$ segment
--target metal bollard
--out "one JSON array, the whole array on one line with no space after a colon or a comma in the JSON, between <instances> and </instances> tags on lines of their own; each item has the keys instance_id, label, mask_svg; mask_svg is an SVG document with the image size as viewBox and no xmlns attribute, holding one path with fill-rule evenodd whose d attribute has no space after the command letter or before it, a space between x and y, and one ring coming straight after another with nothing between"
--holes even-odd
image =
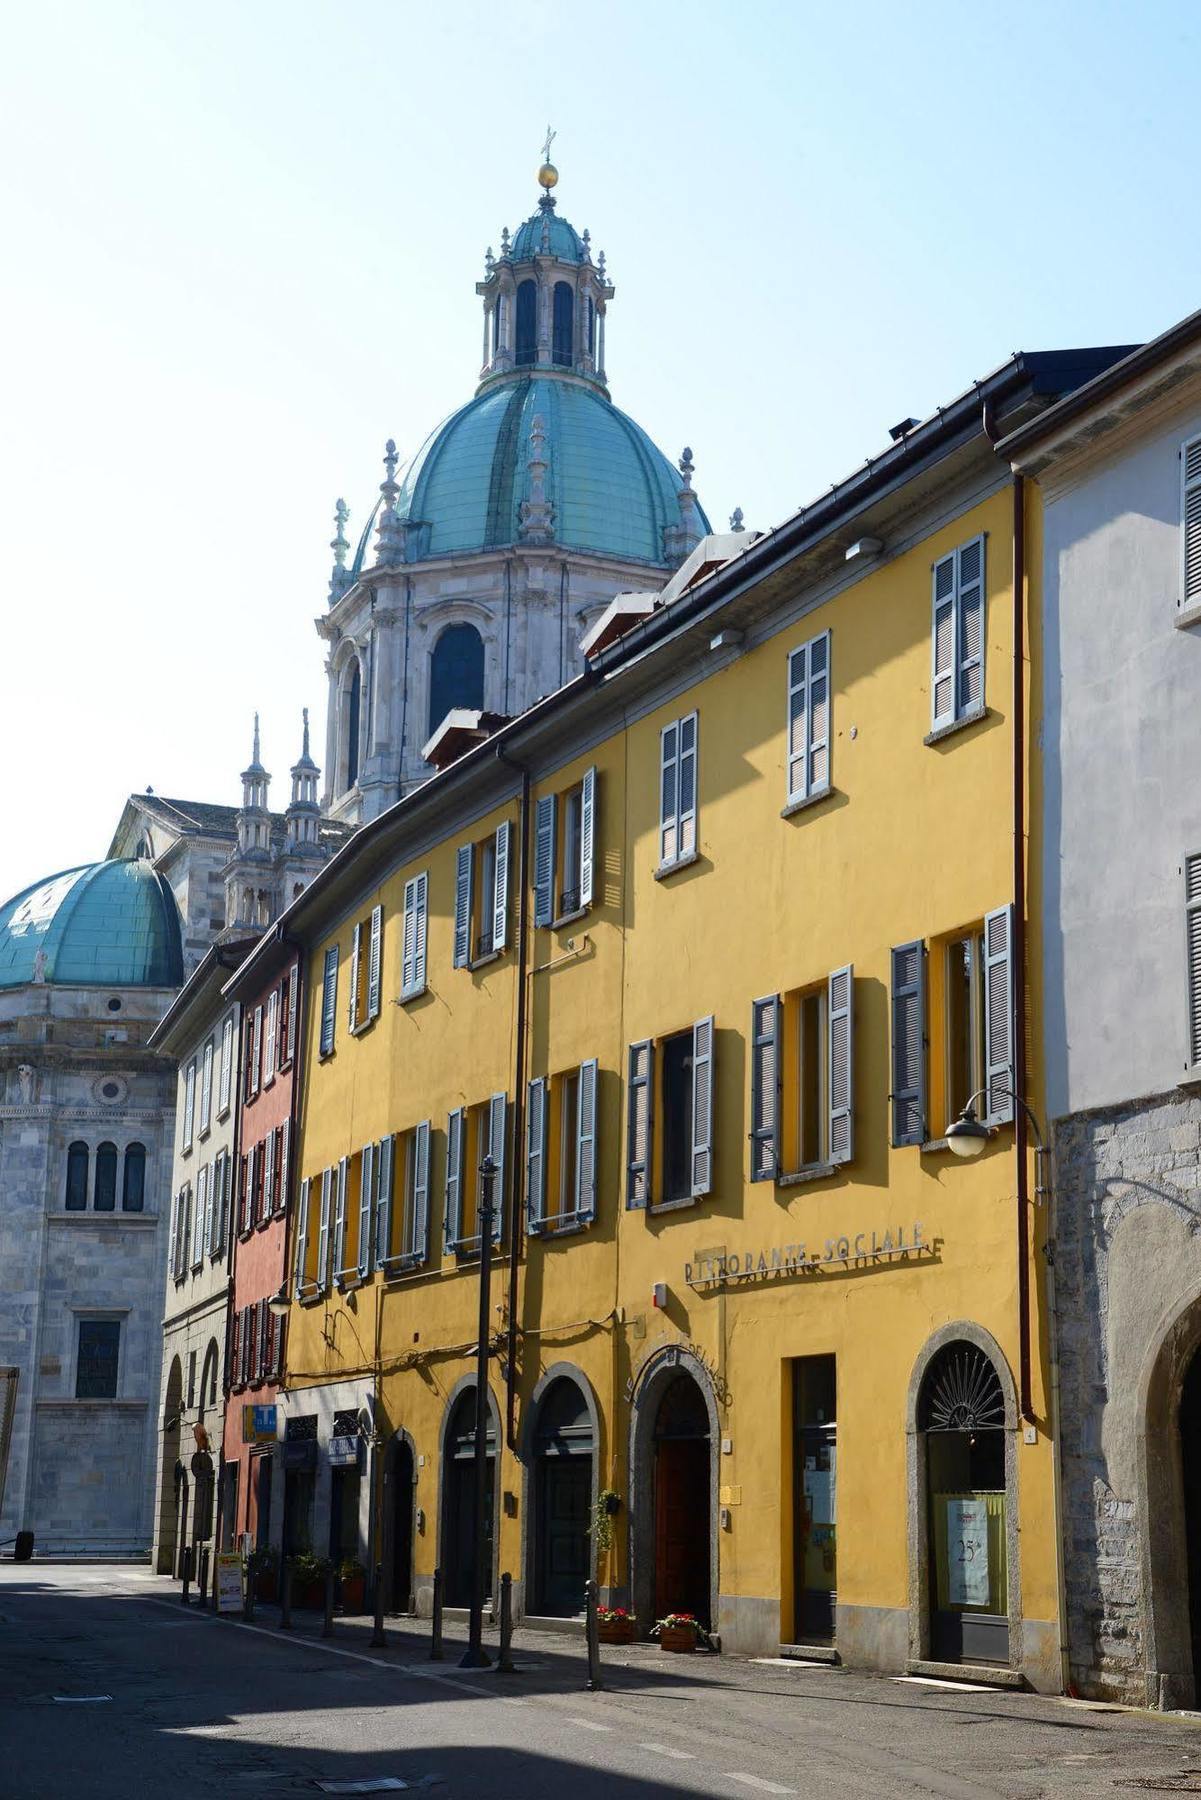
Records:
<instances>
[{"instance_id":1,"label":"metal bollard","mask_svg":"<svg viewBox=\"0 0 1201 1800\"><path fill-rule=\"evenodd\" d=\"M434 1661L444 1660L443 1640L443 1578L441 1568L436 1568L434 1572L433 1587L431 1646L429 1660Z\"/></svg>"},{"instance_id":2,"label":"metal bollard","mask_svg":"<svg viewBox=\"0 0 1201 1800\"><path fill-rule=\"evenodd\" d=\"M384 1647L386 1643L383 1621L384 1611L384 1598L383 1565L377 1561L374 1573L374 1621L370 1647Z\"/></svg>"},{"instance_id":3,"label":"metal bollard","mask_svg":"<svg viewBox=\"0 0 1201 1800\"><path fill-rule=\"evenodd\" d=\"M198 1603L203 1607L207 1604L210 1554L209 1547L205 1545L200 1548L199 1555L198 1594Z\"/></svg>"},{"instance_id":4,"label":"metal bollard","mask_svg":"<svg viewBox=\"0 0 1201 1800\"><path fill-rule=\"evenodd\" d=\"M291 1606L292 1598L292 1566L290 1560L284 1558L281 1569L281 1604L279 1628L285 1630L292 1630Z\"/></svg>"},{"instance_id":5,"label":"metal bollard","mask_svg":"<svg viewBox=\"0 0 1201 1800\"><path fill-rule=\"evenodd\" d=\"M256 1553L251 1552L246 1559L243 1619L247 1621L253 1620L255 1611L257 1568Z\"/></svg>"},{"instance_id":6,"label":"metal bollard","mask_svg":"<svg viewBox=\"0 0 1201 1800\"><path fill-rule=\"evenodd\" d=\"M189 1592L192 1572L192 1547L184 1545L182 1556L181 1604L186 1607L190 1604L190 1596Z\"/></svg>"},{"instance_id":7,"label":"metal bollard","mask_svg":"<svg viewBox=\"0 0 1201 1800\"><path fill-rule=\"evenodd\" d=\"M512 1579L510 1573L504 1572L500 1579L500 1631L499 1652L496 1667L498 1672L515 1672L511 1652L512 1628Z\"/></svg>"},{"instance_id":8,"label":"metal bollard","mask_svg":"<svg viewBox=\"0 0 1201 1800\"><path fill-rule=\"evenodd\" d=\"M601 1673L598 1622L598 1588L595 1579L589 1579L585 1586L586 1616L585 1622L588 1669L587 1687L588 1691L600 1691L604 1685Z\"/></svg>"},{"instance_id":9,"label":"metal bollard","mask_svg":"<svg viewBox=\"0 0 1201 1800\"><path fill-rule=\"evenodd\" d=\"M325 1577L324 1598L324 1613L321 1636L326 1637L333 1636L334 1588L335 1578L332 1566L326 1573Z\"/></svg>"}]
</instances>

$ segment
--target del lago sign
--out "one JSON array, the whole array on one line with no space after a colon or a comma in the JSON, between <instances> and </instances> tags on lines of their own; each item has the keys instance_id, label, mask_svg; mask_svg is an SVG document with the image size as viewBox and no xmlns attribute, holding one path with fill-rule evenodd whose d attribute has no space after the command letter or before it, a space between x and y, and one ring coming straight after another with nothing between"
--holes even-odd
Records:
<instances>
[{"instance_id":1,"label":"del lago sign","mask_svg":"<svg viewBox=\"0 0 1201 1800\"><path fill-rule=\"evenodd\" d=\"M906 1261L934 1255L934 1244L923 1237L923 1225L916 1221L912 1226L878 1229L828 1239L810 1246L803 1242L774 1247L700 1255L685 1264L685 1283L696 1289L733 1282L758 1281L825 1271L857 1272L879 1267L900 1259Z\"/></svg>"}]
</instances>

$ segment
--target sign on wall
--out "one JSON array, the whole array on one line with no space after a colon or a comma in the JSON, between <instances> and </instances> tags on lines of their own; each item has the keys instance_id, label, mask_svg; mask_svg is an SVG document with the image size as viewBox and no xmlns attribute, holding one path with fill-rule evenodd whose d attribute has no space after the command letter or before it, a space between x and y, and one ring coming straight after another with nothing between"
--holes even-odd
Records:
<instances>
[{"instance_id":1,"label":"sign on wall","mask_svg":"<svg viewBox=\"0 0 1201 1800\"><path fill-rule=\"evenodd\" d=\"M362 1441L359 1436L332 1436L329 1442L328 1457L330 1465L336 1467L351 1467L358 1466L360 1459L360 1448Z\"/></svg>"},{"instance_id":2,"label":"sign on wall","mask_svg":"<svg viewBox=\"0 0 1201 1800\"><path fill-rule=\"evenodd\" d=\"M277 1408L275 1404L257 1405L243 1405L243 1444L275 1443L277 1437Z\"/></svg>"},{"instance_id":3,"label":"sign on wall","mask_svg":"<svg viewBox=\"0 0 1201 1800\"><path fill-rule=\"evenodd\" d=\"M240 1612L243 1607L243 1564L241 1556L235 1552L219 1552L216 1559L217 1609L219 1613Z\"/></svg>"}]
</instances>

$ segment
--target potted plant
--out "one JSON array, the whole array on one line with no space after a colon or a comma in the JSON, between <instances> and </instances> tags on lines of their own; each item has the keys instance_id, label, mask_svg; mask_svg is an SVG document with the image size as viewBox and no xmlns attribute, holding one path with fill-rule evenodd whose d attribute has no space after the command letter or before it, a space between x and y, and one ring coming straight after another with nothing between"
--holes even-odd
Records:
<instances>
[{"instance_id":1,"label":"potted plant","mask_svg":"<svg viewBox=\"0 0 1201 1800\"><path fill-rule=\"evenodd\" d=\"M365 1608L365 1567L355 1559L344 1559L339 1566L338 1571L340 1586L342 1612L346 1614L361 1614Z\"/></svg>"},{"instance_id":2,"label":"potted plant","mask_svg":"<svg viewBox=\"0 0 1201 1800\"><path fill-rule=\"evenodd\" d=\"M610 1644L631 1644L635 1639L636 1617L625 1608L598 1607L597 1613L599 1641Z\"/></svg>"},{"instance_id":3,"label":"potted plant","mask_svg":"<svg viewBox=\"0 0 1201 1800\"><path fill-rule=\"evenodd\" d=\"M673 1612L657 1622L655 1629L662 1650L677 1653L691 1653L695 1651L699 1626L695 1615L683 1612L677 1613Z\"/></svg>"},{"instance_id":4,"label":"potted plant","mask_svg":"<svg viewBox=\"0 0 1201 1800\"><path fill-rule=\"evenodd\" d=\"M310 1551L296 1553L289 1559L292 1575L292 1605L300 1609L324 1609L324 1578L332 1565L327 1559L318 1557Z\"/></svg>"}]
</instances>

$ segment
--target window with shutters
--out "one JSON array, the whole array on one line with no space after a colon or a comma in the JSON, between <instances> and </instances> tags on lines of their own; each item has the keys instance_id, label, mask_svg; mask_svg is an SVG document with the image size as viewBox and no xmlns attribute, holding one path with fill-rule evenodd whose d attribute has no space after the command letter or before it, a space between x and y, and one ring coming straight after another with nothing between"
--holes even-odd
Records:
<instances>
[{"instance_id":1,"label":"window with shutters","mask_svg":"<svg viewBox=\"0 0 1201 1800\"><path fill-rule=\"evenodd\" d=\"M699 719L695 710L661 730L660 774L659 874L691 861L697 855L697 774Z\"/></svg>"},{"instance_id":2,"label":"window with shutters","mask_svg":"<svg viewBox=\"0 0 1201 1800\"><path fill-rule=\"evenodd\" d=\"M370 1188L371 1165L375 1146L369 1146L341 1159L338 1166L335 1191L335 1233L333 1251L333 1269L336 1283L340 1288L357 1280L360 1273L360 1229L364 1224L369 1231L373 1204ZM364 1173L368 1175L368 1189L364 1195ZM370 1271L370 1257L363 1273Z\"/></svg>"},{"instance_id":3,"label":"window with shutters","mask_svg":"<svg viewBox=\"0 0 1201 1800\"><path fill-rule=\"evenodd\" d=\"M712 1015L698 1021L688 1030L630 1045L627 1087L627 1206L656 1209L683 1205L708 1194L712 1188L715 1029Z\"/></svg>"},{"instance_id":4,"label":"window with shutters","mask_svg":"<svg viewBox=\"0 0 1201 1800\"><path fill-rule=\"evenodd\" d=\"M751 1074L751 1179L793 1181L820 1175L851 1159L853 1152L853 969L848 964L819 984L756 1000L752 1005L750 1048Z\"/></svg>"},{"instance_id":5,"label":"window with shutters","mask_svg":"<svg viewBox=\"0 0 1201 1800\"><path fill-rule=\"evenodd\" d=\"M985 639L985 538L982 534L935 562L932 579L932 735L979 716L984 711Z\"/></svg>"},{"instance_id":6,"label":"window with shutters","mask_svg":"<svg viewBox=\"0 0 1201 1800\"><path fill-rule=\"evenodd\" d=\"M365 919L355 923L352 933L348 1007L350 1032L357 1033L363 1031L379 1016L381 1001L381 983L383 940L383 905L376 905Z\"/></svg>"},{"instance_id":7,"label":"window with shutters","mask_svg":"<svg viewBox=\"0 0 1201 1800\"><path fill-rule=\"evenodd\" d=\"M786 809L797 807L830 791L831 702L830 695L830 631L825 632L788 654L787 769Z\"/></svg>"},{"instance_id":8,"label":"window with shutters","mask_svg":"<svg viewBox=\"0 0 1201 1800\"><path fill-rule=\"evenodd\" d=\"M263 1009L261 1004L246 1015L244 1025L244 1101L248 1104L256 1098L261 1089L261 1067L263 1024Z\"/></svg>"},{"instance_id":9,"label":"window with shutters","mask_svg":"<svg viewBox=\"0 0 1201 1800\"><path fill-rule=\"evenodd\" d=\"M211 1037L205 1044L201 1058L199 1135L207 1136L211 1128L212 1112L214 1056L214 1042Z\"/></svg>"},{"instance_id":10,"label":"window with shutters","mask_svg":"<svg viewBox=\"0 0 1201 1800\"><path fill-rule=\"evenodd\" d=\"M1192 1072L1201 1072L1201 851L1186 856L1183 867L1185 895L1187 1010L1187 1068Z\"/></svg>"},{"instance_id":11,"label":"window with shutters","mask_svg":"<svg viewBox=\"0 0 1201 1800\"><path fill-rule=\"evenodd\" d=\"M188 1062L185 1072L182 1127L182 1150L185 1154L191 1151L193 1143L195 1102L197 1067L195 1057Z\"/></svg>"},{"instance_id":12,"label":"window with shutters","mask_svg":"<svg viewBox=\"0 0 1201 1800\"><path fill-rule=\"evenodd\" d=\"M225 1241L225 1219L229 1198L230 1153L223 1149L218 1153L213 1162L211 1172L211 1189L207 1244L209 1259L215 1259L223 1253Z\"/></svg>"},{"instance_id":13,"label":"window with shutters","mask_svg":"<svg viewBox=\"0 0 1201 1800\"><path fill-rule=\"evenodd\" d=\"M273 989L268 1000L265 1019L265 1032L263 1048L263 1085L267 1086L273 1084L276 1073L278 1053L279 989Z\"/></svg>"},{"instance_id":14,"label":"window with shutters","mask_svg":"<svg viewBox=\"0 0 1201 1800\"><path fill-rule=\"evenodd\" d=\"M297 1211L297 1228L295 1244L295 1279L298 1298L309 1299L325 1291L330 1281L332 1241L336 1217L337 1168L333 1167L301 1182Z\"/></svg>"},{"instance_id":15,"label":"window with shutters","mask_svg":"<svg viewBox=\"0 0 1201 1800\"><path fill-rule=\"evenodd\" d=\"M328 948L324 954L319 1045L319 1055L323 1058L333 1053L335 1045L335 1035L339 950L336 943Z\"/></svg>"},{"instance_id":16,"label":"window with shutters","mask_svg":"<svg viewBox=\"0 0 1201 1800\"><path fill-rule=\"evenodd\" d=\"M294 963L280 987L278 1065L281 1070L290 1067L295 1056L298 1015L299 965Z\"/></svg>"},{"instance_id":17,"label":"window with shutters","mask_svg":"<svg viewBox=\"0 0 1201 1800\"><path fill-rule=\"evenodd\" d=\"M395 1275L426 1264L429 1254L430 1170L430 1121L423 1121L416 1126L400 1133L378 1146L376 1239L378 1259L388 1274Z\"/></svg>"},{"instance_id":18,"label":"window with shutters","mask_svg":"<svg viewBox=\"0 0 1201 1800\"><path fill-rule=\"evenodd\" d=\"M424 871L405 882L403 910L401 999L407 1000L418 997L426 991L426 965L428 918L428 872Z\"/></svg>"},{"instance_id":19,"label":"window with shutters","mask_svg":"<svg viewBox=\"0 0 1201 1800\"><path fill-rule=\"evenodd\" d=\"M983 920L933 939L929 948L919 940L892 950L891 1011L891 1140L894 1146L936 1142L970 1104L977 1118L993 1126L1013 1121L1013 1049L1012 908L1006 905L989 912Z\"/></svg>"},{"instance_id":20,"label":"window with shutters","mask_svg":"<svg viewBox=\"0 0 1201 1800\"><path fill-rule=\"evenodd\" d=\"M508 909L511 821L505 820L488 837L458 847L456 865L454 967L473 967L502 953L508 946Z\"/></svg>"},{"instance_id":21,"label":"window with shutters","mask_svg":"<svg viewBox=\"0 0 1201 1800\"><path fill-rule=\"evenodd\" d=\"M597 770L590 766L578 783L559 793L539 797L535 812L535 925L558 926L583 914L594 904L594 850L596 834Z\"/></svg>"},{"instance_id":22,"label":"window with shutters","mask_svg":"<svg viewBox=\"0 0 1201 1800\"><path fill-rule=\"evenodd\" d=\"M235 1023L232 1013L223 1022L221 1030L217 1102L218 1118L224 1118L230 1110L232 1095Z\"/></svg>"},{"instance_id":23,"label":"window with shutters","mask_svg":"<svg viewBox=\"0 0 1201 1800\"><path fill-rule=\"evenodd\" d=\"M447 1248L463 1258L478 1255L480 1243L480 1219L484 1184L483 1163L490 1156L497 1167L492 1186L492 1241L500 1242L503 1234L508 1136L508 1104L506 1094L495 1094L490 1100L456 1111L448 1120L445 1232Z\"/></svg>"},{"instance_id":24,"label":"window with shutters","mask_svg":"<svg viewBox=\"0 0 1201 1800\"><path fill-rule=\"evenodd\" d=\"M207 1228L210 1222L207 1213L209 1203L209 1185L210 1169L208 1164L198 1169L196 1177L195 1203L192 1227L191 1264L194 1271L201 1267L205 1251Z\"/></svg>"},{"instance_id":25,"label":"window with shutters","mask_svg":"<svg viewBox=\"0 0 1201 1800\"><path fill-rule=\"evenodd\" d=\"M1180 454L1181 470L1181 608L1201 607L1201 436L1196 436L1182 443Z\"/></svg>"},{"instance_id":26,"label":"window with shutters","mask_svg":"<svg viewBox=\"0 0 1201 1800\"><path fill-rule=\"evenodd\" d=\"M591 1223L596 1208L598 1064L593 1058L580 1066L530 1083L527 1104L526 1203L529 1232L536 1235L569 1230Z\"/></svg>"}]
</instances>

